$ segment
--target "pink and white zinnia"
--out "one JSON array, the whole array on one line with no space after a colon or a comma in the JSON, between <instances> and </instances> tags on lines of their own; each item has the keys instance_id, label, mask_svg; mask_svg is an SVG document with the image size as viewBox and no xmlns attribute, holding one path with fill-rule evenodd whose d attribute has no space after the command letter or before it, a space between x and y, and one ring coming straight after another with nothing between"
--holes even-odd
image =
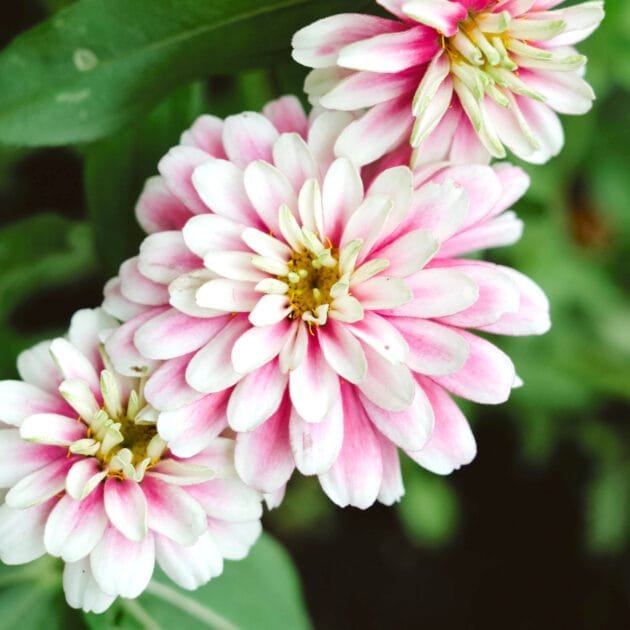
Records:
<instances>
[{"instance_id":1,"label":"pink and white zinnia","mask_svg":"<svg viewBox=\"0 0 630 630\"><path fill-rule=\"evenodd\" d=\"M68 604L86 611L103 612L117 597L136 598L150 582L155 562L181 587L193 590L222 572L223 558L242 559L260 534L261 496L238 479L233 466L233 441L219 437L193 458L185 460L173 456L155 426L157 413L143 398L144 379L121 377L101 355L98 336L117 324L101 311L83 310L74 315L68 337L42 343L20 355L18 365L23 381L0 381L0 419L5 425L0 431L0 487L9 489L0 510L0 557L5 564L25 564L47 553L65 560L63 583Z\"/></svg>"},{"instance_id":2,"label":"pink and white zinnia","mask_svg":"<svg viewBox=\"0 0 630 630\"><path fill-rule=\"evenodd\" d=\"M181 191L193 191L208 210L189 219L182 231L155 232L145 240L138 258L123 265L120 277L108 287L106 304L129 321L108 342L108 350L123 370L164 360L146 386L147 399L161 411L157 426L175 453L189 455L227 425L237 433L236 467L243 480L266 493L282 489L296 467L305 475L317 474L326 493L336 504L367 507L377 500L390 504L402 495L397 446L428 469L445 474L474 458L476 447L469 426L447 391L483 403L504 402L516 380L510 358L486 341L464 330L469 327L502 334L537 334L548 329L548 303L539 288L516 272L487 263L450 258L477 248L512 242L520 236L520 222L505 209L526 190L527 178L520 170L505 164L497 167L437 165L414 176L404 165L381 171L364 183L361 172L346 158L335 159L330 149L349 117L328 111L312 121L306 139L298 133L278 134L264 116L248 113L214 125L214 147L228 147L229 160L209 156L192 170L179 147L170 154L161 187L168 190L173 208L186 203ZM164 205L145 196L140 205L144 216L162 217Z\"/></svg>"},{"instance_id":3,"label":"pink and white zinnia","mask_svg":"<svg viewBox=\"0 0 630 630\"><path fill-rule=\"evenodd\" d=\"M338 153L349 156L359 164L369 163L408 139L416 149L415 163L441 159L477 162L489 155L499 158L506 156L504 145L521 159L540 164L557 154L564 143L562 127L555 112L577 115L589 111L594 94L583 76L586 59L571 46L590 35L604 17L602 0L556 9L562 0L375 0L398 19L394 20L359 14L340 14L320 20L294 34L293 58L312 69L304 87L313 101L327 108L341 110L373 109L342 133L337 145Z\"/></svg>"}]
</instances>

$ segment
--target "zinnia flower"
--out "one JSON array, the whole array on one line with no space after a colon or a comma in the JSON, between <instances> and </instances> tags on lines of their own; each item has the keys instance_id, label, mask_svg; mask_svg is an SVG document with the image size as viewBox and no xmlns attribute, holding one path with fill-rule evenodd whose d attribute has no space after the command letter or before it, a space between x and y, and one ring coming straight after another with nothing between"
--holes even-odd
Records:
<instances>
[{"instance_id":1,"label":"zinnia flower","mask_svg":"<svg viewBox=\"0 0 630 630\"><path fill-rule=\"evenodd\" d=\"M293 59L313 69L304 86L314 102L331 109L346 110L373 108L362 118L349 127L338 139L337 151L360 164L367 164L408 139L416 149L416 161L425 163L437 158L476 162L489 155L499 158L506 157L504 145L521 159L540 164L558 153L564 142L561 124L554 112L576 115L588 112L595 94L582 77L586 59L571 46L584 39L598 26L604 15L602 1L593 1L555 10L562 0L376 0L398 20L358 14L340 14L320 20L295 33Z\"/></svg>"},{"instance_id":2,"label":"zinnia flower","mask_svg":"<svg viewBox=\"0 0 630 630\"><path fill-rule=\"evenodd\" d=\"M217 438L194 458L184 460L170 454L167 443L156 433L156 411L143 399L144 378L121 377L99 351L99 334L116 323L101 311L82 310L74 315L68 337L42 343L20 355L18 365L23 381L0 381L0 419L9 426L0 430L0 487L9 489L0 511L0 558L7 564L25 564L47 553L65 560L63 582L68 604L86 611L103 612L117 596L132 598L139 596L152 576L155 559L167 575L183 588L194 589L222 572L224 558L243 558L260 533L261 496L241 482L233 469L233 440Z\"/></svg>"},{"instance_id":3,"label":"zinnia flower","mask_svg":"<svg viewBox=\"0 0 630 630\"><path fill-rule=\"evenodd\" d=\"M397 446L430 470L446 474L475 457L475 442L467 423L447 392L485 403L504 402L516 380L510 359L487 341L464 330L469 327L504 334L537 334L548 329L548 306L544 295L531 281L512 270L487 263L449 258L476 248L512 242L520 236L520 221L505 211L527 188L527 176L510 165L451 167L438 164L415 175L404 165L370 173L369 183L348 159L334 157L333 148L339 134L352 119L344 113L326 112L312 119L306 138L297 133L279 133L265 117L250 112L216 124L204 142L229 159L208 156L194 170L187 167L178 147L162 162L160 186L179 210L193 199L207 210L188 220L182 231L157 231L146 239L137 258L122 265L120 277L108 286L105 305L128 322L108 339L107 349L121 370L130 371L164 361L147 382L145 396L161 412L157 427L175 454L191 455L227 424L237 433L236 468L244 481L268 493L283 488L296 466L303 474L317 474L325 491L336 504L367 507L377 499L389 505L402 495ZM162 208L146 191L139 205L145 216L161 216L153 225L166 224Z\"/></svg>"}]
</instances>

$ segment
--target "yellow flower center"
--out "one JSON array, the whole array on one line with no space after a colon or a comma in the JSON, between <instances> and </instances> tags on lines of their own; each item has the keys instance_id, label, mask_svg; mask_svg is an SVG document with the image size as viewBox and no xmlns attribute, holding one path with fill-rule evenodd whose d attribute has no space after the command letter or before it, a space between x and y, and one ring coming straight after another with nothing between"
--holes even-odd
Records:
<instances>
[{"instance_id":1,"label":"yellow flower center","mask_svg":"<svg viewBox=\"0 0 630 630\"><path fill-rule=\"evenodd\" d=\"M86 437L75 441L69 447L69 452L98 459L109 476L133 479L140 482L147 468L159 461L167 446L166 442L159 436L156 425L155 410L147 405L143 396L143 379L137 379L136 386L132 391L127 400L123 399L116 379L112 371L106 369L101 372L101 390L104 404L97 413L79 417L78 420L86 424L88 429ZM67 388L62 394L81 413L90 406L82 396L85 392L71 391Z\"/></svg>"},{"instance_id":2,"label":"yellow flower center","mask_svg":"<svg viewBox=\"0 0 630 630\"><path fill-rule=\"evenodd\" d=\"M131 463L135 466L147 458L153 459L147 452L148 446L152 439L158 434L156 425L152 424L137 424L132 420L125 416L114 419L116 422L121 424L119 430L124 440L112 448L107 455L99 459L107 463L122 449L129 449L133 455Z\"/></svg>"},{"instance_id":3,"label":"yellow flower center","mask_svg":"<svg viewBox=\"0 0 630 630\"><path fill-rule=\"evenodd\" d=\"M336 251L327 249L330 255L323 260L321 256L316 256L307 250L302 252L294 252L292 257L288 264L290 273L285 277L278 278L284 282L288 281L289 288L287 296L294 311L288 317L295 319L301 318L303 314L311 312L316 317L317 309L332 302L331 290L340 277L339 266Z\"/></svg>"}]
</instances>

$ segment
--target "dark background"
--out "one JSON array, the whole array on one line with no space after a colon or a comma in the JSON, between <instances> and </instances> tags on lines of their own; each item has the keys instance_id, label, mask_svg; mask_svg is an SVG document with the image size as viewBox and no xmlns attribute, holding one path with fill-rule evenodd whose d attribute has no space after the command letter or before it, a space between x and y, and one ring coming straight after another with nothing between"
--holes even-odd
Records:
<instances>
[{"instance_id":1,"label":"dark background","mask_svg":"<svg viewBox=\"0 0 630 630\"><path fill-rule=\"evenodd\" d=\"M290 550L301 574L309 610L317 628L627 628L630 624L630 316L628 259L630 239L630 119L630 2L607 0L607 21L582 48L590 57L588 76L600 96L593 111L582 119L564 119L568 142L562 155L544 167L525 166L533 178L532 190L517 208L527 227L521 244L490 256L530 274L546 289L552 302L553 331L543 338L500 341L513 357L525 385L501 408L466 407L480 447L476 462L445 480L405 464L407 495L398 509L336 510L323 496L314 480L296 480L283 507L267 516L267 526ZM102 285L121 261L98 246L99 225L93 219L93 201L85 192L86 164L111 146L129 147L138 137L125 130L103 144L36 150L0 148L0 377L13 377L15 354L35 341L64 329L75 309L100 303ZM303 71L289 66L235 76L215 77L200 86L204 108L222 115L261 105L267 98L299 89ZM4 6L0 29L0 46L67 2L24 0ZM142 182L177 134L157 138L142 163L124 180L113 178L111 186L123 186L130 201L138 195ZM129 226L123 249L133 253L140 234ZM123 211L132 218L132 202Z\"/></svg>"}]
</instances>

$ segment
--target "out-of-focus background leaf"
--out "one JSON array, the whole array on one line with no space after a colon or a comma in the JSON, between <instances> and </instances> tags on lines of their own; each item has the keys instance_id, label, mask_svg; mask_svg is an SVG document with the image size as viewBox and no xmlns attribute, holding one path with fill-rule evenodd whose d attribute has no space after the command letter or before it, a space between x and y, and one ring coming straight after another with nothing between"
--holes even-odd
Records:
<instances>
[{"instance_id":1,"label":"out-of-focus background leaf","mask_svg":"<svg viewBox=\"0 0 630 630\"><path fill-rule=\"evenodd\" d=\"M47 557L25 566L9 567L0 565L0 629L7 630L18 628L25 630L37 630L44 627L54 630L62 630L74 618L65 603L59 579L60 571L60 561Z\"/></svg>"},{"instance_id":2,"label":"out-of-focus background leaf","mask_svg":"<svg viewBox=\"0 0 630 630\"><path fill-rule=\"evenodd\" d=\"M56 12L54 16L18 37L0 56L0 136L4 142L37 146L95 140L115 131L124 124L137 120L148 109L175 88L197 78L272 64L286 56L291 34L304 25L336 11L351 10L367 3L359 0L233 0L227 2L200 2L196 0L79 0Z\"/></svg>"},{"instance_id":3,"label":"out-of-focus background leaf","mask_svg":"<svg viewBox=\"0 0 630 630\"><path fill-rule=\"evenodd\" d=\"M552 303L553 331L542 337L498 341L512 356L525 383L506 405L495 408L465 405L480 447L476 462L448 478L435 477L407 461L403 465L407 495L396 509L339 510L330 504L313 479L294 479L282 508L268 514L266 524L291 551L303 580L309 611L317 627L495 627L526 628L626 628L630 617L630 128L630 1L606 0L607 17L601 28L580 47L590 58L587 75L599 96L591 113L577 118L563 117L567 144L559 157L542 167L523 165L532 177L532 188L516 208L526 225L525 235L517 246L487 253L489 258L518 268L541 283ZM125 257L134 254L141 237L132 213L144 179L155 172L157 162L201 110L224 116L246 109L259 109L268 99L290 92L299 93L306 70L289 61L289 40L293 29L327 13L374 7L362 0L213 0L209 2L165 0L23 0L4 13L0 31L0 83L0 377L13 377L16 353L37 340L62 331L74 309L99 304L102 285ZM279 588L269 597L282 596L282 561L265 556L275 545L265 540L251 561L268 560L272 575L229 564L225 576L197 595L226 617L237 603L246 617L230 617L244 628L267 627L269 610L246 608L263 581ZM75 627L80 617L61 618L58 595L44 588L55 565L46 564L24 581L0 576L0 628L17 627L10 609L27 610L29 579L41 605L18 619L20 624ZM142 627L142 611L160 616L161 627L171 627L171 613L147 594L135 609L123 606L89 623L101 627ZM242 10L255 7L258 17L235 21L214 31L216 38L185 38L142 54L142 47L197 23L205 29L216 14L243 16ZM300 627L300 598L288 576L287 602L276 628ZM72 62L77 48L94 51L99 63L81 73ZM164 11L176 5L182 13L167 25ZM243 585L242 600L233 601L233 581ZM47 17L50 21L8 42Z\"/></svg>"},{"instance_id":4,"label":"out-of-focus background leaf","mask_svg":"<svg viewBox=\"0 0 630 630\"><path fill-rule=\"evenodd\" d=\"M168 578L158 571L154 577L155 583L137 600L120 602L102 615L86 614L87 625L93 630L160 628L185 628L189 630L203 630L209 628L216 630L234 630L238 628L255 628L261 630L276 630L280 619L284 627L294 630L309 630L310 623L306 615L298 576L286 551L268 535L263 535L245 560L226 563L222 576L194 592L187 592L173 587Z\"/></svg>"}]
</instances>

